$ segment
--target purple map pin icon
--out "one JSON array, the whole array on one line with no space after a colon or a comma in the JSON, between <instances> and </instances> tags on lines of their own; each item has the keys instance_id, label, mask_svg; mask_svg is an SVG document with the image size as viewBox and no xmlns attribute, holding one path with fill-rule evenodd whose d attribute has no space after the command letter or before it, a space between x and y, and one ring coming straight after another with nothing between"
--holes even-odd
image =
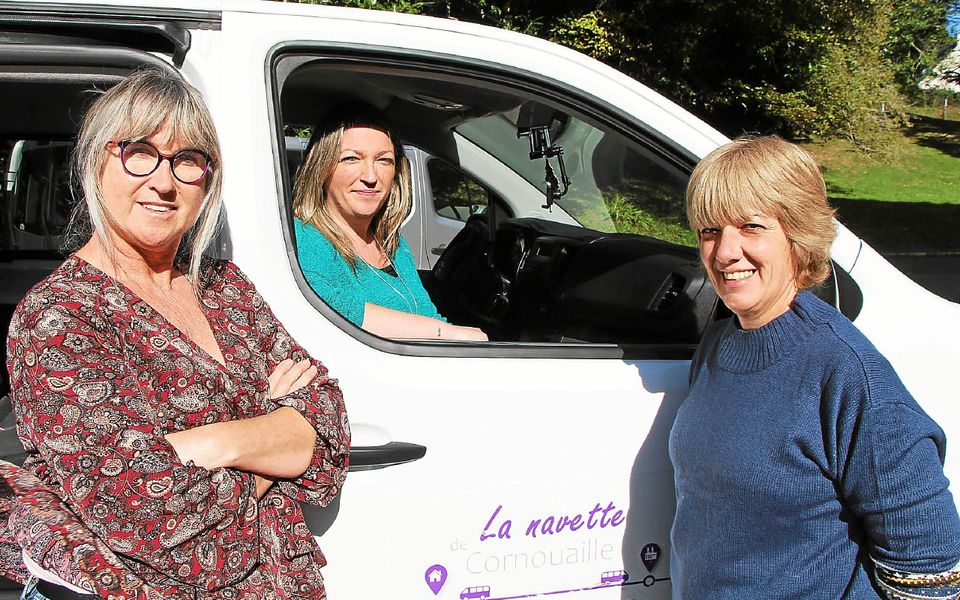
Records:
<instances>
[{"instance_id":1,"label":"purple map pin icon","mask_svg":"<svg viewBox=\"0 0 960 600\"><path fill-rule=\"evenodd\" d=\"M425 573L425 580L428 586L436 596L439 593L445 582L447 577L447 570L444 566L437 564L428 567Z\"/></svg>"},{"instance_id":2,"label":"purple map pin icon","mask_svg":"<svg viewBox=\"0 0 960 600\"><path fill-rule=\"evenodd\" d=\"M658 561L661 555L661 549L656 543L649 543L642 548L640 555L642 561L648 571L652 571L652 570Z\"/></svg>"}]
</instances>

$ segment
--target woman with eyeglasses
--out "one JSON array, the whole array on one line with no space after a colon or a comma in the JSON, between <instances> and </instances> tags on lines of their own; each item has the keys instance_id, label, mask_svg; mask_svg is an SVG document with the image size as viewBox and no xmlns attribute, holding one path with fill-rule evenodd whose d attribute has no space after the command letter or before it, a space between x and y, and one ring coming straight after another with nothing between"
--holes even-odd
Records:
<instances>
[{"instance_id":1,"label":"woman with eyeglasses","mask_svg":"<svg viewBox=\"0 0 960 600\"><path fill-rule=\"evenodd\" d=\"M410 169L399 140L387 125L383 116L370 106L358 103L334 107L314 129L306 159L299 172L294 192L295 231L300 265L310 286L323 300L358 327L383 337L400 338L487 341L487 335L478 328L451 324L440 315L420 280L409 246L400 234L400 228L411 209Z\"/></svg>"},{"instance_id":2,"label":"woman with eyeglasses","mask_svg":"<svg viewBox=\"0 0 960 600\"><path fill-rule=\"evenodd\" d=\"M324 505L338 493L345 477L350 434L340 391L321 365L292 340L248 279L231 263L202 257L215 235L221 206L221 153L212 119L199 93L177 76L146 69L129 77L99 97L87 113L77 141L75 167L84 200L72 219L81 241L80 248L24 298L13 317L7 344L18 433L28 454L22 470L7 464L0 471L18 500L9 505L8 538L18 542L29 578L23 598L321 598L325 596L320 570L326 561L303 520L299 502Z\"/></svg>"}]
</instances>

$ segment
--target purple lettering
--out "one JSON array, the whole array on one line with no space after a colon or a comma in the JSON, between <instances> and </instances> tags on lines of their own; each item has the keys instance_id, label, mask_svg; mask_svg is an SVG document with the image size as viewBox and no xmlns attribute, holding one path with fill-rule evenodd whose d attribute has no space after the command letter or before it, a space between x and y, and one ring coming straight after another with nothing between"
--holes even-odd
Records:
<instances>
[{"instance_id":1,"label":"purple lettering","mask_svg":"<svg viewBox=\"0 0 960 600\"><path fill-rule=\"evenodd\" d=\"M498 539L511 539L510 530L512 525L512 521L508 519L503 522L500 527L498 531Z\"/></svg>"},{"instance_id":2,"label":"purple lettering","mask_svg":"<svg viewBox=\"0 0 960 600\"><path fill-rule=\"evenodd\" d=\"M613 502L610 502L604 510L600 520L600 525L602 529L611 524L608 518L608 513L615 509Z\"/></svg>"},{"instance_id":3,"label":"purple lettering","mask_svg":"<svg viewBox=\"0 0 960 600\"><path fill-rule=\"evenodd\" d=\"M624 521L623 514L623 510L617 510L614 514L611 520L611 525L615 527L621 525Z\"/></svg>"},{"instance_id":4,"label":"purple lettering","mask_svg":"<svg viewBox=\"0 0 960 600\"><path fill-rule=\"evenodd\" d=\"M494 520L502 509L502 505L499 505L495 510L489 519L487 523L480 536L480 542L484 541L495 536L495 534L491 533L487 533L494 521Z\"/></svg>"},{"instance_id":5,"label":"purple lettering","mask_svg":"<svg viewBox=\"0 0 960 600\"><path fill-rule=\"evenodd\" d=\"M596 514L602 510L598 502L593 509L589 513L587 521L587 528L592 529L596 526L596 522L594 520Z\"/></svg>"},{"instance_id":6,"label":"purple lettering","mask_svg":"<svg viewBox=\"0 0 960 600\"><path fill-rule=\"evenodd\" d=\"M609 501L604 508L598 501L592 509L584 513L569 515L549 515L531 519L524 533L526 537L536 538L541 535L552 535L561 534L566 531L575 532L584 527L588 529L615 527L623 525L626 519L624 510L618 509L614 501ZM496 537L498 539L512 539L512 521L508 519L498 520L504 506L500 505L494 510L480 536L480 542Z\"/></svg>"},{"instance_id":7,"label":"purple lettering","mask_svg":"<svg viewBox=\"0 0 960 600\"><path fill-rule=\"evenodd\" d=\"M550 534L550 535L554 534L553 528L554 526L555 520L553 516L550 516L545 519L541 528L541 533L546 534Z\"/></svg>"},{"instance_id":8,"label":"purple lettering","mask_svg":"<svg viewBox=\"0 0 960 600\"><path fill-rule=\"evenodd\" d=\"M541 521L540 519L532 519L524 535L536 538L537 534L537 530L540 525Z\"/></svg>"}]
</instances>

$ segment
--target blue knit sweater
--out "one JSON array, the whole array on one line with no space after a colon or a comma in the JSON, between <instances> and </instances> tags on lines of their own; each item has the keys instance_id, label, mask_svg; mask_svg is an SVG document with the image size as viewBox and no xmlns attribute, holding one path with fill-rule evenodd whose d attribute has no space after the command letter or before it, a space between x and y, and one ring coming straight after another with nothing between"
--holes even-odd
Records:
<instances>
[{"instance_id":1,"label":"blue knit sweater","mask_svg":"<svg viewBox=\"0 0 960 600\"><path fill-rule=\"evenodd\" d=\"M672 532L671 577L675 598L881 598L873 578L873 560L905 573L937 573L954 569L960 559L960 521L942 469L945 435L907 392L889 363L846 318L808 292L799 293L790 311L757 330L739 330L733 318L716 324L706 333L691 368L691 388L672 429L669 448L675 471L677 510Z\"/></svg>"},{"instance_id":2,"label":"blue knit sweater","mask_svg":"<svg viewBox=\"0 0 960 600\"><path fill-rule=\"evenodd\" d=\"M442 319L420 280L409 246L401 236L398 248L391 260L398 275L395 277L379 269L374 268L359 260L355 273L325 236L314 227L295 219L295 232L300 265L305 277L313 290L328 304L346 318L358 326L362 326L364 317L364 306L367 302L396 310L434 318Z\"/></svg>"}]
</instances>

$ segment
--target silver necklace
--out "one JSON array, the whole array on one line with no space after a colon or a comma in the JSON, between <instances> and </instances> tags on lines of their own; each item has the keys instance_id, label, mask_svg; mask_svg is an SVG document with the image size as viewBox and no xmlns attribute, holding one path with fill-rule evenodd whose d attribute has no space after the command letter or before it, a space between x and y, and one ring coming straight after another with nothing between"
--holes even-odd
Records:
<instances>
[{"instance_id":1,"label":"silver necklace","mask_svg":"<svg viewBox=\"0 0 960 600\"><path fill-rule=\"evenodd\" d=\"M379 241L375 240L380 253L387 262L388 266L392 267L398 280L409 296L405 295L398 287L394 286L382 272L382 270L371 265L357 252L357 256L374 274L379 279L387 286L401 297L406 305L409 313L419 314L419 304L414 294L404 280L393 262L380 245Z\"/></svg>"}]
</instances>

